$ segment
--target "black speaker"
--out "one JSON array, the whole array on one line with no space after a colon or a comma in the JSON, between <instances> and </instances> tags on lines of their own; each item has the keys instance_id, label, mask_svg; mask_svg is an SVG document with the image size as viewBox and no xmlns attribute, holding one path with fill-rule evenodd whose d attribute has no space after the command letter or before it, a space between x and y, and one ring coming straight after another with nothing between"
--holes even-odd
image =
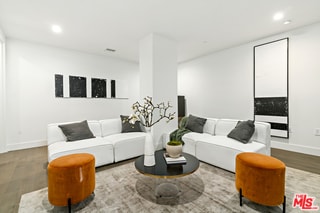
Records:
<instances>
[{"instance_id":1,"label":"black speaker","mask_svg":"<svg viewBox=\"0 0 320 213\"><path fill-rule=\"evenodd\" d=\"M184 117L185 115L186 108L185 105L186 105L185 102L185 96L178 96L178 117Z\"/></svg>"},{"instance_id":2,"label":"black speaker","mask_svg":"<svg viewBox=\"0 0 320 213\"><path fill-rule=\"evenodd\" d=\"M116 98L116 81L115 80L111 80L111 98Z\"/></svg>"}]
</instances>

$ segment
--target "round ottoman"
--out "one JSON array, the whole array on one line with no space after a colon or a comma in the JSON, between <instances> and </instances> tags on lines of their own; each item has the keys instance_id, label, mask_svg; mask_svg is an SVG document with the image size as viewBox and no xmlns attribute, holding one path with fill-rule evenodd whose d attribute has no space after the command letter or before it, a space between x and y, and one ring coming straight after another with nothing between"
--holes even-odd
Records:
<instances>
[{"instance_id":1,"label":"round ottoman","mask_svg":"<svg viewBox=\"0 0 320 213\"><path fill-rule=\"evenodd\" d=\"M256 203L269 206L277 206L283 203L283 212L285 212L285 164L281 161L273 157L257 153L245 152L237 155L236 158L235 183L236 187L240 194L240 204L242 207L242 196L243 196Z\"/></svg>"},{"instance_id":2,"label":"round ottoman","mask_svg":"<svg viewBox=\"0 0 320 213\"><path fill-rule=\"evenodd\" d=\"M94 192L95 186L95 159L93 155L85 153L78 154L72 154L60 157L50 162L48 166L48 199L51 204L55 206L69 206L69 212L71 209L71 204L75 204L80 202L86 198Z\"/></svg>"}]
</instances>

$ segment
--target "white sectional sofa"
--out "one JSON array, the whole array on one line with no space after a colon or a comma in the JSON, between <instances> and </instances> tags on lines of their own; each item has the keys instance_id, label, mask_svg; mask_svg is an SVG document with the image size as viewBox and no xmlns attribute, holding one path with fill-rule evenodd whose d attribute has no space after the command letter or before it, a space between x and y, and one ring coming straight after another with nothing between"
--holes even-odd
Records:
<instances>
[{"instance_id":1,"label":"white sectional sofa","mask_svg":"<svg viewBox=\"0 0 320 213\"><path fill-rule=\"evenodd\" d=\"M71 142L67 142L65 136L62 131L58 126L59 125L68 123L60 123L48 124L47 131L48 155L48 163L61 156L76 153L89 153L95 156L96 167L128 159L142 155L144 152L145 132L139 132L121 133L121 118L116 119L94 120L88 121L88 125L95 138L80 140ZM68 122L73 123L75 122Z\"/></svg>"},{"instance_id":2,"label":"white sectional sofa","mask_svg":"<svg viewBox=\"0 0 320 213\"><path fill-rule=\"evenodd\" d=\"M242 152L255 152L270 155L270 123L255 122L255 131L249 143L245 144L236 140L227 137L231 130L234 129L237 124L238 120L228 119L220 119L208 118L203 128L203 133L190 132L184 135L182 139L185 143L182 151L196 156L200 160L235 173L235 159L236 155ZM164 135L163 140L163 147L169 140L169 133Z\"/></svg>"},{"instance_id":3,"label":"white sectional sofa","mask_svg":"<svg viewBox=\"0 0 320 213\"><path fill-rule=\"evenodd\" d=\"M69 154L86 152L93 154L96 159L96 167L136 157L144 154L145 132L139 132L121 133L121 119L116 119L94 120L88 121L88 125L95 138L88 139L71 142L67 142L65 136L58 125L69 123L57 123L48 125L47 139L48 145L48 160L49 162L61 156ZM220 119L208 118L203 128L203 133L190 132L184 135L182 139L186 143L183 147L184 152L194 155L200 160L227 170L235 172L235 158L238 153L245 152L256 152L270 155L270 124L261 122L255 122L255 131L249 143L245 144L227 137L228 133L237 125L238 120L226 119ZM163 134L163 148L169 140L169 133Z\"/></svg>"}]
</instances>

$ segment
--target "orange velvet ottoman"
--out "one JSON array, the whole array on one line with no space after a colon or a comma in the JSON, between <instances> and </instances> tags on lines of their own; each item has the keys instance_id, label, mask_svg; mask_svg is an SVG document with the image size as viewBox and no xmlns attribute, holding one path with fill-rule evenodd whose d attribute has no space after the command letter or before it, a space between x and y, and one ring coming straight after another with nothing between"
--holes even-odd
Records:
<instances>
[{"instance_id":1,"label":"orange velvet ottoman","mask_svg":"<svg viewBox=\"0 0 320 213\"><path fill-rule=\"evenodd\" d=\"M240 194L240 206L242 206L242 197L245 197L252 201L262 205L271 206L277 206L283 203L283 212L285 212L286 199L285 196L285 164L281 161L273 157L257 153L245 152L237 155L236 160L235 181L236 187Z\"/></svg>"},{"instance_id":2,"label":"orange velvet ottoman","mask_svg":"<svg viewBox=\"0 0 320 213\"><path fill-rule=\"evenodd\" d=\"M95 159L93 155L86 153L81 153L79 154L72 154L60 157L50 162L48 166L48 199L51 204L55 206L69 206L69 213L71 210L71 205L78 203L82 201L94 192L95 186Z\"/></svg>"}]
</instances>

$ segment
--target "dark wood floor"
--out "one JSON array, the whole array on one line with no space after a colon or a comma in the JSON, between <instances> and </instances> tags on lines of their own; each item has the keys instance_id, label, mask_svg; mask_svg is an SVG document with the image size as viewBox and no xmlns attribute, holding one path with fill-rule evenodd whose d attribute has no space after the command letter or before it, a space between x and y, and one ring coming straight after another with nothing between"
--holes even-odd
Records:
<instances>
[{"instance_id":1,"label":"dark wood floor","mask_svg":"<svg viewBox=\"0 0 320 213\"><path fill-rule=\"evenodd\" d=\"M286 164L286 166L306 171L318 174L320 174L320 157L318 156L308 155L300 153L292 152L279 149L276 149L272 148L271 150L271 154L272 156L277 158L282 161Z\"/></svg>"},{"instance_id":2,"label":"dark wood floor","mask_svg":"<svg viewBox=\"0 0 320 213\"><path fill-rule=\"evenodd\" d=\"M18 212L18 208L21 195L29 192L37 190L42 188L47 187L47 176L45 167L47 160L47 147L40 147L38 148L28 149L16 151L0 154L0 201L1 199L0 212L6 213Z\"/></svg>"},{"instance_id":3,"label":"dark wood floor","mask_svg":"<svg viewBox=\"0 0 320 213\"><path fill-rule=\"evenodd\" d=\"M46 170L47 164L47 147L40 147L38 148L28 149L16 151L0 154L0 199L1 203L0 208L0 213L13 213L18 212L19 204L22 193L23 194L43 188L47 186L47 174ZM283 161L287 166L311 172L320 174L320 157L285 151L277 149L272 149L271 155ZM119 165L118 163L98 168L97 171L104 170ZM124 161L119 164L125 163Z\"/></svg>"}]
</instances>

